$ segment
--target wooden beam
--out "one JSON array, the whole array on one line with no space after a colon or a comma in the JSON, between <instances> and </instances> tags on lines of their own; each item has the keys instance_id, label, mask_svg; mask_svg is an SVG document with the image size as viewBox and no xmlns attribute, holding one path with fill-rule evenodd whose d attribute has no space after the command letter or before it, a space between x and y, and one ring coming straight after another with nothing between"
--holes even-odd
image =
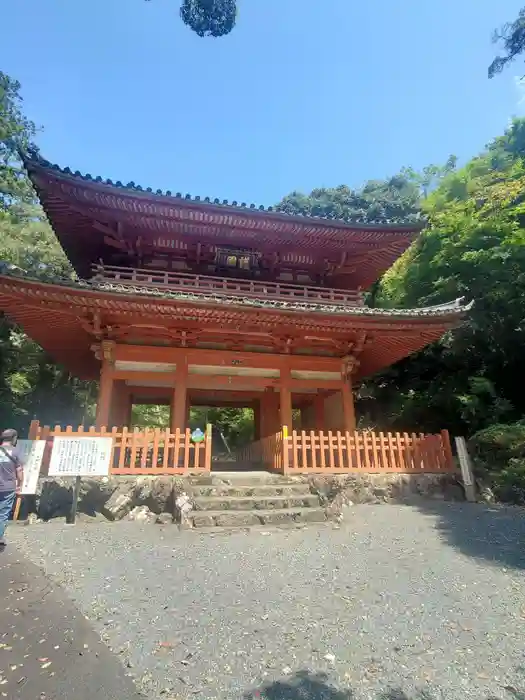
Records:
<instances>
[{"instance_id":1,"label":"wooden beam","mask_svg":"<svg viewBox=\"0 0 525 700\"><path fill-rule=\"evenodd\" d=\"M115 360L120 361L155 362L176 363L179 356L187 356L188 364L222 366L227 365L260 368L278 369L289 364L291 369L309 369L329 371L340 371L340 359L315 356L299 356L268 353L243 352L222 350L192 349L127 345L117 344L115 351Z\"/></svg>"},{"instance_id":2,"label":"wooden beam","mask_svg":"<svg viewBox=\"0 0 525 700\"><path fill-rule=\"evenodd\" d=\"M151 387L155 387L161 380L164 383L158 388L174 386L177 378L176 372L154 372L140 371L116 370L114 373L114 378L124 380L130 382L129 386L133 386L132 382L137 381L144 385L151 381Z\"/></svg>"}]
</instances>

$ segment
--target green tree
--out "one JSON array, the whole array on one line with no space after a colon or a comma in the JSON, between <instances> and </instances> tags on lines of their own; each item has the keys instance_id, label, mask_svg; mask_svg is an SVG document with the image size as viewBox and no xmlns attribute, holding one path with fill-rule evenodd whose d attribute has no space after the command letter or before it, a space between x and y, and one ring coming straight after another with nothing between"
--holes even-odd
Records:
<instances>
[{"instance_id":1,"label":"green tree","mask_svg":"<svg viewBox=\"0 0 525 700\"><path fill-rule=\"evenodd\" d=\"M381 305L406 307L442 303L461 296L474 300L474 307L461 327L421 353L400 363L380 378L367 383L369 390L368 409L375 420L386 412L394 425L436 430L444 425L455 432L471 434L496 422L518 419L525 414L525 398L519 385L525 378L520 349L525 344L525 263L524 210L525 166L522 158L525 127L525 120L516 120L502 137L497 138L481 155L473 159L463 168L448 175L421 206L430 223L419 239L383 278L378 298Z\"/></svg>"},{"instance_id":2,"label":"green tree","mask_svg":"<svg viewBox=\"0 0 525 700\"><path fill-rule=\"evenodd\" d=\"M517 18L512 22L504 24L500 29L495 31L493 37L493 42L503 44L504 53L502 56L496 56L488 68L488 77L491 78L502 71L507 65L524 52L525 48L525 7L520 10Z\"/></svg>"},{"instance_id":3,"label":"green tree","mask_svg":"<svg viewBox=\"0 0 525 700\"><path fill-rule=\"evenodd\" d=\"M19 157L19 150L34 147L32 142L36 132L35 125L23 114L19 83L0 71L0 259L3 270L15 268L44 280L59 276L72 276L72 270L43 214ZM92 414L93 393L89 384L73 378L62 368L56 366L48 355L3 316L0 320L0 426L12 425L24 432L33 416L50 423L81 423Z\"/></svg>"},{"instance_id":4,"label":"green tree","mask_svg":"<svg viewBox=\"0 0 525 700\"><path fill-rule=\"evenodd\" d=\"M230 33L235 26L237 14L237 5L236 0L182 0L182 4L180 8L180 14L182 21L194 31L200 37L208 36L219 37Z\"/></svg>"},{"instance_id":5,"label":"green tree","mask_svg":"<svg viewBox=\"0 0 525 700\"><path fill-rule=\"evenodd\" d=\"M22 205L32 204L34 197L34 193L21 165L18 155L18 149L26 149L31 145L36 132L35 124L27 119L22 112L22 101L20 95L20 84L4 73L0 71L0 213L9 211L11 215L19 214Z\"/></svg>"}]
</instances>

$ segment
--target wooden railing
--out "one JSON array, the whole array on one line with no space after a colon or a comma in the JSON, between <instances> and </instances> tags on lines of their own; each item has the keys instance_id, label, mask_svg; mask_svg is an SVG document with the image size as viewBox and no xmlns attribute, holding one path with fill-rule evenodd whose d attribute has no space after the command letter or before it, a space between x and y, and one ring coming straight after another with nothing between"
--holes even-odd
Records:
<instances>
[{"instance_id":1,"label":"wooden railing","mask_svg":"<svg viewBox=\"0 0 525 700\"><path fill-rule=\"evenodd\" d=\"M246 469L264 469L288 474L321 473L378 472L419 473L438 473L451 472L455 469L448 431L437 434L378 433L369 431L346 433L335 431L294 431L288 434L285 429L248 445L235 453L231 468L242 466ZM41 426L38 421L32 421L29 435L29 439L43 439L51 443L54 437L111 437L113 441L110 469L112 475L139 475L182 474L194 472L209 472L212 467L211 425L207 427L205 441L193 444L190 431L144 430L123 428L101 429L77 427ZM43 474L46 469L50 454L50 444L44 456Z\"/></svg>"},{"instance_id":2,"label":"wooden railing","mask_svg":"<svg viewBox=\"0 0 525 700\"><path fill-rule=\"evenodd\" d=\"M223 296L240 295L247 297L272 299L284 301L303 301L360 306L364 306L364 296L360 291L304 286L293 284L196 275L167 271L160 271L103 265L93 265L93 282L116 282L132 284L139 286L160 288L164 287L168 290L186 291L198 294L207 294L212 293Z\"/></svg>"},{"instance_id":3,"label":"wooden railing","mask_svg":"<svg viewBox=\"0 0 525 700\"><path fill-rule=\"evenodd\" d=\"M443 431L439 434L376 433L369 431L349 433L330 431L294 431L283 440L283 472L288 473L336 473L355 472L370 473L377 472L438 473L454 471L454 465L448 431Z\"/></svg>"},{"instance_id":4,"label":"wooden railing","mask_svg":"<svg viewBox=\"0 0 525 700\"><path fill-rule=\"evenodd\" d=\"M255 469L263 469L273 471L281 472L283 467L283 456L282 433L278 432L247 445L234 453L236 463L246 465L250 465Z\"/></svg>"},{"instance_id":5,"label":"wooden railing","mask_svg":"<svg viewBox=\"0 0 525 700\"><path fill-rule=\"evenodd\" d=\"M92 427L86 430L82 425L75 429L71 426L61 427L40 426L39 421L32 421L29 435L30 439L43 439L51 443L54 437L112 437L113 445L110 466L110 475L142 475L183 474L191 472L209 472L211 468L211 429L207 429L205 441L196 443L192 442L190 429L171 431L158 429L144 430L113 427L109 430L104 427L99 430ZM49 447L44 456L43 473L46 473L50 452Z\"/></svg>"}]
</instances>

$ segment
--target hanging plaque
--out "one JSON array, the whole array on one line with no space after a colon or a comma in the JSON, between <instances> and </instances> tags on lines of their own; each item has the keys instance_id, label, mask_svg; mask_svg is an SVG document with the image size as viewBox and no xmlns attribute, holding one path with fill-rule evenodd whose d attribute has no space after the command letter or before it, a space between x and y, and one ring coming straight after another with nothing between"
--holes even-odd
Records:
<instances>
[{"instance_id":1,"label":"hanging plaque","mask_svg":"<svg viewBox=\"0 0 525 700\"><path fill-rule=\"evenodd\" d=\"M109 437L54 437L49 469L49 476L104 476L108 475L112 453L113 439Z\"/></svg>"}]
</instances>

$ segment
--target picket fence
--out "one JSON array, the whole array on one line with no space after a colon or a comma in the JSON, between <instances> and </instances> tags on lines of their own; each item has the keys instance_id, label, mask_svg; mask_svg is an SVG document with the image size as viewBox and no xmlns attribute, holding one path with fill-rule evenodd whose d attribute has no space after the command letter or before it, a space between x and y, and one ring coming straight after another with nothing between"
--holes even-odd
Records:
<instances>
[{"instance_id":1,"label":"picket fence","mask_svg":"<svg viewBox=\"0 0 525 700\"><path fill-rule=\"evenodd\" d=\"M437 434L417 434L364 431L353 432L325 431L287 431L285 426L282 431L251 443L237 452L231 464L233 469L265 469L279 473L300 474L306 473L389 472L414 473L435 473L452 472L455 468L448 430ZM44 469L48 460L53 437L112 437L113 445L110 473L115 475L168 474L201 473L212 471L212 450L211 425L207 425L205 440L199 443L192 442L190 429L172 431L166 430L144 430L123 428L63 427L40 426L39 421L32 421L29 438L49 441L44 460Z\"/></svg>"}]
</instances>

